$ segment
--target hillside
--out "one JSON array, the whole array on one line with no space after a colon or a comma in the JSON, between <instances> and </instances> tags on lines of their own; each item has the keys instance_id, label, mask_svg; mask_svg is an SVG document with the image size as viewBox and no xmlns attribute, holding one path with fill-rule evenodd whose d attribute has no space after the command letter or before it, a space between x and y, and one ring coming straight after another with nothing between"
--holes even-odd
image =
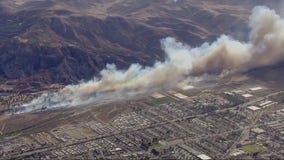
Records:
<instances>
[{"instance_id":1,"label":"hillside","mask_svg":"<svg viewBox=\"0 0 284 160\"><path fill-rule=\"evenodd\" d=\"M139 1L127 0L64 0L60 1L52 0L1 0L0 5L0 78L2 83L9 85L15 90L21 81L22 89L30 87L42 87L53 83L68 84L89 79L96 75L104 68L107 63L114 63L121 69L126 68L133 63L139 63L143 65L151 65L157 60L161 60L165 58L160 46L160 39L170 36L174 37L181 41L193 46L199 45L206 41L212 41L221 34L228 34L240 40L247 40L247 20L253 6L268 3L264 0L254 2L248 0L240 2L236 0L229 1L221 0L208 1L190 0L181 0L174 4L171 0L158 0L154 1L148 0ZM277 0L268 4L272 7L277 8Z\"/></svg>"}]
</instances>

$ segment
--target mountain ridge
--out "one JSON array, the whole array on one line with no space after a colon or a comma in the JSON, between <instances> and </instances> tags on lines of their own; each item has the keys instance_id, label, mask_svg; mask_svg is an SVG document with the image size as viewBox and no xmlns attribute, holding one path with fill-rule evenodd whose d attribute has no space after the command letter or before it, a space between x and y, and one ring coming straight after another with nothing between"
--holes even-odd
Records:
<instances>
[{"instance_id":1,"label":"mountain ridge","mask_svg":"<svg viewBox=\"0 0 284 160\"><path fill-rule=\"evenodd\" d=\"M64 84L76 83L82 79L87 80L98 74L105 67L107 63L115 63L119 69L124 69L133 63L139 63L143 65L151 65L158 60L164 60L165 58L160 46L160 39L170 36L176 38L180 41L195 46L199 45L207 41L209 42L214 40L221 34L229 34L238 39L246 40L248 28L246 23L251 9L254 5L247 2L236 5L237 1L228 2L224 1L178 1L176 4L171 1L163 1L159 0L154 2L148 0L136 2L127 0L90 1L88 0L79 1L75 0L65 1L43 0L39 1L29 0L19 0L9 1L5 0L0 3L2 8L6 8L0 16L0 60L1 64L0 69L0 78L2 82L18 79L40 79L39 83L47 84L54 83ZM44 75L46 82L39 77Z\"/></svg>"}]
</instances>

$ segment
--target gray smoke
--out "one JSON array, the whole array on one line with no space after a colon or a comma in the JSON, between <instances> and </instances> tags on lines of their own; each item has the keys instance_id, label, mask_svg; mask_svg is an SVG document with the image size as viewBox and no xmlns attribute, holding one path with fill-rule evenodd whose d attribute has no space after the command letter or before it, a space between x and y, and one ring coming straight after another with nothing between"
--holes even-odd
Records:
<instances>
[{"instance_id":1,"label":"gray smoke","mask_svg":"<svg viewBox=\"0 0 284 160\"><path fill-rule=\"evenodd\" d=\"M131 99L138 96L148 94L157 91L174 87L179 83L191 76L200 76L206 74L212 74L217 75L225 73L240 72L257 67L270 65L278 62L284 59L284 20L272 10L265 7L256 7L251 16L249 26L251 27L250 40L247 42L242 42L235 40L228 36L224 35L220 36L213 44L205 43L199 47L193 48L185 44L178 42L173 38L169 37L161 40L161 45L166 55L166 59L163 63L158 61L151 67L144 67L138 64L133 64L126 70L118 70L114 64L108 64L105 69L100 72L100 78L96 77L90 81L76 85L71 85L67 86L57 93L51 94L45 94L27 104L22 105L25 109L19 112L29 112L44 108L50 109L83 106L93 104L99 104L122 100Z\"/></svg>"},{"instance_id":2,"label":"gray smoke","mask_svg":"<svg viewBox=\"0 0 284 160\"><path fill-rule=\"evenodd\" d=\"M274 10L269 9L265 7L255 7L252 14L250 18L249 26L251 27L250 40L249 42L241 42L234 40L227 36L221 36L215 43L211 44L210 52L200 59L194 63L194 67L192 73L197 73L202 74L208 72L219 73L226 70L231 71L242 71L261 66L267 66L278 62L284 59L284 19L277 15Z\"/></svg>"}]
</instances>

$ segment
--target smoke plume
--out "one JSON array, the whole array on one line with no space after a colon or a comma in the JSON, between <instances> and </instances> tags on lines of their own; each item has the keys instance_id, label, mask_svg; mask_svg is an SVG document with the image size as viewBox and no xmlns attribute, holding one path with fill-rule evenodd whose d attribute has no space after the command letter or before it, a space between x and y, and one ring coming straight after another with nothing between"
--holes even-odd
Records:
<instances>
[{"instance_id":1,"label":"smoke plume","mask_svg":"<svg viewBox=\"0 0 284 160\"><path fill-rule=\"evenodd\" d=\"M240 72L257 67L270 65L278 62L284 59L284 20L272 10L265 7L256 7L253 11L248 24L251 28L250 39L248 42L241 42L225 35L221 35L214 43L205 43L199 47L193 48L188 45L178 42L173 38L168 37L160 41L167 59L163 62L158 61L151 67L144 67L138 64L133 64L126 70L118 70L114 64L108 64L105 69L101 71L99 76L90 81L76 85L71 85L67 86L57 93L51 94L45 94L27 104L19 106L25 108L20 112L29 112L44 108L51 109L66 107L82 106L92 104L98 104L134 98L134 97L147 94L164 89L170 88L175 86L180 82L191 76L200 76L206 74L218 75L223 73Z\"/></svg>"}]
</instances>

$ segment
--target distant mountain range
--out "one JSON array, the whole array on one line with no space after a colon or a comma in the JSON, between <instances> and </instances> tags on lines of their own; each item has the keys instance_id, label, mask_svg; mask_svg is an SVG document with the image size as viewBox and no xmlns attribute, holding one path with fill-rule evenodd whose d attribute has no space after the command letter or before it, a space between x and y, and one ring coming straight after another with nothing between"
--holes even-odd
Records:
<instances>
[{"instance_id":1,"label":"distant mountain range","mask_svg":"<svg viewBox=\"0 0 284 160\"><path fill-rule=\"evenodd\" d=\"M10 83L14 84L23 83L27 86L41 87L43 85L56 83L65 84L75 83L83 79L89 79L96 75L104 68L107 63L114 63L121 69L126 68L133 63L139 63L143 65L151 65L157 60L161 60L165 58L160 45L160 39L170 36L174 37L181 41L193 46L199 45L206 41L212 41L221 34L228 34L238 39L245 40L249 37L247 22L251 9L256 5L266 5L280 10L277 0L229 0L180 0L175 3L171 0L1 0L0 5L0 83Z\"/></svg>"}]
</instances>

